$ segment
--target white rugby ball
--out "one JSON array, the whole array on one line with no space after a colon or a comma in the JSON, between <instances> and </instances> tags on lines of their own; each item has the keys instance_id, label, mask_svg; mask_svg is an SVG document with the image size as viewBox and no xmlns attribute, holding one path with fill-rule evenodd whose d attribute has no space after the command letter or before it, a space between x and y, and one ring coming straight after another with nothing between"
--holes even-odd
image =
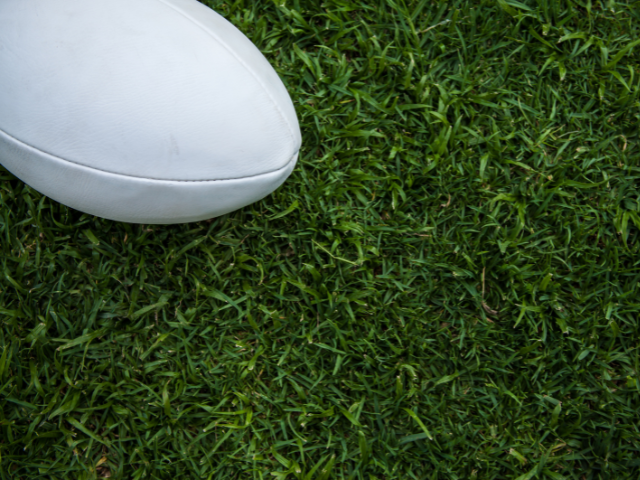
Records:
<instances>
[{"instance_id":1,"label":"white rugby ball","mask_svg":"<svg viewBox=\"0 0 640 480\"><path fill-rule=\"evenodd\" d=\"M195 0L0 0L0 163L21 180L48 197L77 210L116 221L151 224L168 224L198 221L222 215L262 199L281 185L294 169L301 144L300 130L293 103L279 76L254 44L227 20Z\"/></svg>"}]
</instances>

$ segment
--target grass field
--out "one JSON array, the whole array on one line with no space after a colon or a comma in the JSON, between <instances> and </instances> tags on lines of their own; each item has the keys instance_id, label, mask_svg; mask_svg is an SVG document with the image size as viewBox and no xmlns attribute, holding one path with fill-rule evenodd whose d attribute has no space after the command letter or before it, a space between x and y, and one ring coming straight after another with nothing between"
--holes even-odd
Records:
<instances>
[{"instance_id":1,"label":"grass field","mask_svg":"<svg viewBox=\"0 0 640 480\"><path fill-rule=\"evenodd\" d=\"M263 201L212 221L174 226L131 225L102 220L59 205L0 168L0 480L176 479L237 480L636 479L640 477L640 144L640 1L602 0L414 0L299 0L207 2L250 37L276 67L294 99L303 132L303 151L297 168L284 186Z\"/></svg>"}]
</instances>

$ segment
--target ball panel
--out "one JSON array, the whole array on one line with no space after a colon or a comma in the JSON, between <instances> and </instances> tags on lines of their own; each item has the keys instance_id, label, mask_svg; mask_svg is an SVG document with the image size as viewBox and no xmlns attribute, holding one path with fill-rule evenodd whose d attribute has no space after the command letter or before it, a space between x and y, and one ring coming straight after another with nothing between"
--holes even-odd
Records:
<instances>
[{"instance_id":1,"label":"ball panel","mask_svg":"<svg viewBox=\"0 0 640 480\"><path fill-rule=\"evenodd\" d=\"M292 172L297 160L297 152L282 169L265 174L231 180L207 181L171 181L129 177L101 171L68 162L25 144L0 131L0 159L8 170L36 190L63 204L87 213L117 221L150 224L170 224L200 221L225 214L264 198L280 186Z\"/></svg>"},{"instance_id":2,"label":"ball panel","mask_svg":"<svg viewBox=\"0 0 640 480\"><path fill-rule=\"evenodd\" d=\"M215 38L218 43L225 45L244 66L260 83L282 114L293 137L295 151L299 151L301 144L301 134L294 106L282 81L272 66L255 45L239 30L232 24L216 12L197 1L189 0L157 0L176 9Z\"/></svg>"},{"instance_id":3,"label":"ball panel","mask_svg":"<svg viewBox=\"0 0 640 480\"><path fill-rule=\"evenodd\" d=\"M276 73L253 44L232 25L210 9L192 0L109 0L2 0L0 8L0 82L4 90L0 98L0 128L16 138L52 155L94 168L128 175L173 180L214 180L260 174L280 169L300 146L299 130L291 101Z\"/></svg>"}]
</instances>

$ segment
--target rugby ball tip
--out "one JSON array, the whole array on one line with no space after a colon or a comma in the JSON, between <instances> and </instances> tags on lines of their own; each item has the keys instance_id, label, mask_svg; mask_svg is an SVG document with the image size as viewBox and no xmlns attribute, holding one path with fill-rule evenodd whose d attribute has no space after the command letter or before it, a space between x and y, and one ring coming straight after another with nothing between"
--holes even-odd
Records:
<instances>
[{"instance_id":1,"label":"rugby ball tip","mask_svg":"<svg viewBox=\"0 0 640 480\"><path fill-rule=\"evenodd\" d=\"M281 79L260 51L246 36L216 12L194 0L2 0L0 10L0 163L22 181L53 200L86 213L116 221L150 224L172 224L199 221L223 215L266 197L281 185L295 168L302 139L293 103Z\"/></svg>"}]
</instances>

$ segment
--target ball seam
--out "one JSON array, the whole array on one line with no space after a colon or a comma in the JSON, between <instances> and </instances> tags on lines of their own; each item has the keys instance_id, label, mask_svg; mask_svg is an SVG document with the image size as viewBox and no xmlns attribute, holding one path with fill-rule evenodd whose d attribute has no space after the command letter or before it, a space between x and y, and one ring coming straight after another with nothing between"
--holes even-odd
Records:
<instances>
[{"instance_id":1,"label":"ball seam","mask_svg":"<svg viewBox=\"0 0 640 480\"><path fill-rule=\"evenodd\" d=\"M296 158L299 152L295 152L283 167L253 175L237 177L215 179L197 180L166 179L160 178L146 177L120 173L85 165L77 162L60 157L29 144L11 135L0 128L0 134L5 136L12 141L36 152L53 158L57 160L78 166L87 169L123 177L162 182L196 183L219 182L238 180L260 177L281 171L287 169Z\"/></svg>"}]
</instances>

